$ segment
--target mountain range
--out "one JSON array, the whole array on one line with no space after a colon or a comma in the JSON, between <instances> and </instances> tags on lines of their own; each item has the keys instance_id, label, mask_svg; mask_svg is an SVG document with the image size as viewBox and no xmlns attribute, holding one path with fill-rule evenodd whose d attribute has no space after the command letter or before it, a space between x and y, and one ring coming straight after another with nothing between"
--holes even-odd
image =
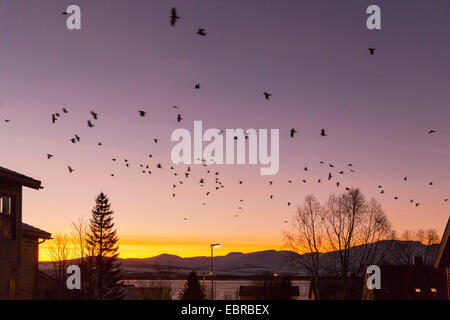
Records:
<instances>
[{"instance_id":1,"label":"mountain range","mask_svg":"<svg viewBox=\"0 0 450 320\"><path fill-rule=\"evenodd\" d=\"M214 271L216 275L250 276L268 272L301 276L307 275L307 271L298 261L303 256L291 251L284 251L269 250L249 253L232 252L226 255L214 257ZM148 258L135 258L119 259L126 274L146 274L185 275L193 270L200 274L209 274L211 267L211 258L206 256L184 258L174 255L162 254L157 256ZM382 264L404 264L411 263L413 256L422 256L425 263L431 264L439 245L428 246L416 241L407 241L389 240L362 246L354 247L353 254L359 256L367 246L376 246L376 258L381 257L386 250L390 249L388 254L383 259ZM336 266L337 251L320 254L320 264L325 267ZM52 268L52 262L40 262L40 270L49 272ZM350 265L350 270L354 269L355 265ZM70 262L76 264L75 259Z\"/></svg>"}]
</instances>

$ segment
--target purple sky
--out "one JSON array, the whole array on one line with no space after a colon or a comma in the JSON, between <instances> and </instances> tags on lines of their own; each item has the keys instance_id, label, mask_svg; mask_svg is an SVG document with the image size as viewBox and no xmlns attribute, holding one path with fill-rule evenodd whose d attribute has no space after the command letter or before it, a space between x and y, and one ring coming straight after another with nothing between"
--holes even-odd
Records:
<instances>
[{"instance_id":1,"label":"purple sky","mask_svg":"<svg viewBox=\"0 0 450 320\"><path fill-rule=\"evenodd\" d=\"M52 232L69 230L70 222L88 215L96 194L101 190L109 194L117 213L117 226L122 237L161 237L165 241L205 243L223 239L233 244L266 243L278 250L282 243L281 232L294 213L294 207L286 208L286 202L302 203L305 194L314 193L323 201L333 192L343 192L332 183L301 183L301 179L326 179L329 170L318 163L323 160L347 171L346 163L353 162L356 172L339 178L343 186L359 186L368 197L374 197L381 202L395 228L400 231L406 228L436 228L440 234L449 215L450 203L442 200L450 197L449 18L450 3L446 1L219 1L82 1L1 1L0 8L0 119L11 119L10 123L0 123L0 134L4 143L0 165L44 181L44 191L25 191L24 220ZM194 120L202 120L206 128L280 128L280 173L274 177L260 177L259 166L237 166L217 167L227 188L209 200L207 208L202 207L204 190L199 190L196 174L175 199L171 199L173 177L164 170L149 177L139 174L138 163L170 165L170 133L179 126L192 130ZM82 31L68 31L65 25L66 16L61 14L70 4L78 4L82 11ZM380 5L382 12L382 31L369 31L366 27L366 7L372 4ZM169 26L170 9L176 6L181 19L175 28ZM86 128L90 109L101 114L94 129ZM49 116L67 106L70 112L52 125ZM239 219L233 218L240 198L246 198L245 211ZM135 166L130 169L111 161L112 157L129 159ZM184 120L178 125L173 105L179 106ZM73 146L69 140L76 133L81 136L81 143ZM208 35L204 39L195 34L197 28L205 28ZM291 127L300 131L294 140L288 137ZM140 109L146 110L150 116L142 120L137 114ZM320 128L326 128L330 136L324 138L319 136ZM263 90L274 94L269 102L264 99ZM77 171L70 176L66 169L69 164ZM384 185L385 195L379 195L378 184ZM416 208L409 204L411 198L422 205ZM276 180L276 187L270 189L267 180ZM47 152L56 155L50 162L45 159ZM368 47L377 48L375 55L369 55ZM193 90L196 83L202 83L202 90ZM157 146L151 140L156 137L162 140ZM274 202L268 199L268 194L276 194ZM238 180L245 180L244 186L236 186ZM304 166L311 168L307 176L303 171ZM431 129L438 131L433 136L426 133ZM157 159L149 161L149 152ZM193 251L186 245L185 254Z\"/></svg>"}]
</instances>

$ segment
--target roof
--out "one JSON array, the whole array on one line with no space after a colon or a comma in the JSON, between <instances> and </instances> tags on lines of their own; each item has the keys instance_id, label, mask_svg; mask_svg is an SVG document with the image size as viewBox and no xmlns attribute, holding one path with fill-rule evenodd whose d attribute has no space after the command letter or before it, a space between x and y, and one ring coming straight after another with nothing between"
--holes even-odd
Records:
<instances>
[{"instance_id":1,"label":"roof","mask_svg":"<svg viewBox=\"0 0 450 320\"><path fill-rule=\"evenodd\" d=\"M26 237L41 239L51 239L51 233L49 233L40 229L27 224L22 222L22 235Z\"/></svg>"},{"instance_id":2,"label":"roof","mask_svg":"<svg viewBox=\"0 0 450 320\"><path fill-rule=\"evenodd\" d=\"M12 181L23 186L24 186L35 189L40 189L41 187L41 181L36 180L32 178L0 166L0 179L4 179Z\"/></svg>"},{"instance_id":3,"label":"roof","mask_svg":"<svg viewBox=\"0 0 450 320\"><path fill-rule=\"evenodd\" d=\"M319 300L343 300L347 298L344 295L343 282L342 278L338 276L319 276L317 285L313 280L310 283L309 294L309 298L312 299L313 297L314 291L316 284L319 292ZM348 295L347 299L352 300L360 300L362 296L363 286L363 282L362 278L356 277L349 277L347 280L348 291L347 294ZM314 299L318 299L315 296Z\"/></svg>"},{"instance_id":4,"label":"roof","mask_svg":"<svg viewBox=\"0 0 450 320\"><path fill-rule=\"evenodd\" d=\"M437 270L432 265L380 265L381 276L381 288L372 291L374 300L405 300L446 299L446 274L441 270ZM367 289L364 285L364 290L367 291Z\"/></svg>"},{"instance_id":5,"label":"roof","mask_svg":"<svg viewBox=\"0 0 450 320\"><path fill-rule=\"evenodd\" d=\"M449 267L450 265L450 245L449 241L450 231L450 217L449 217L444 233L442 237L438 251L434 262L434 266L435 268L442 267Z\"/></svg>"}]
</instances>

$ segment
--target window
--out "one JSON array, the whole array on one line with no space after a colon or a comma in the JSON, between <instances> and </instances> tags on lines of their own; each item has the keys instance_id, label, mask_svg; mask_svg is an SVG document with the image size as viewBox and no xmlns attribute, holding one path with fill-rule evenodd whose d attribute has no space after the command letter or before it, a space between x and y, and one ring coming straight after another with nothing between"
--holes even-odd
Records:
<instances>
[{"instance_id":1,"label":"window","mask_svg":"<svg viewBox=\"0 0 450 320\"><path fill-rule=\"evenodd\" d=\"M437 289L435 288L431 288L431 292L436 293L437 291Z\"/></svg>"},{"instance_id":2,"label":"window","mask_svg":"<svg viewBox=\"0 0 450 320\"><path fill-rule=\"evenodd\" d=\"M421 289L419 288L415 288L415 292L420 293L421 291Z\"/></svg>"},{"instance_id":3,"label":"window","mask_svg":"<svg viewBox=\"0 0 450 320\"><path fill-rule=\"evenodd\" d=\"M14 237L15 217L13 207L13 199L10 197L4 195L0 195L0 239L13 239Z\"/></svg>"}]
</instances>

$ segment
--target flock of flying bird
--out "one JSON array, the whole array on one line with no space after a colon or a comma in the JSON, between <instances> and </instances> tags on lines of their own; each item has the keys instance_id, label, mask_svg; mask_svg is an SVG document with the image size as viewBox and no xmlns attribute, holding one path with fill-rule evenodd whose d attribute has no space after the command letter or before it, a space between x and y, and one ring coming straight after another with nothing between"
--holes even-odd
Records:
<instances>
[{"instance_id":1,"label":"flock of flying bird","mask_svg":"<svg viewBox=\"0 0 450 320\"><path fill-rule=\"evenodd\" d=\"M210 179L201 178L198 183L201 188L205 188L208 182L212 181L214 185L210 190L204 192L205 197L210 197L212 192L224 189L224 185L220 177L219 171L211 170L210 165L215 164L204 159L198 159L204 169L201 175L211 176ZM178 171L174 165L166 166L159 163L154 166L157 170L169 169L177 181L171 185L172 192L171 197L175 199L177 187L186 183L193 173L191 165L184 169L186 170ZM345 170L335 168L334 164L328 163L329 171L336 171L328 173L326 180L318 178L317 183L325 181L330 181L334 178L344 175ZM90 111L90 118L86 121L88 128L95 128L95 122L99 120L100 115L94 111ZM51 121L54 125L63 115L69 114L69 110L65 106L60 113L58 112L51 114ZM170 18L170 26L175 27L179 18L176 8L172 8ZM152 167L147 164L139 163L139 170L144 174L152 175ZM73 144L80 143L82 138L76 133L69 141ZM205 37L207 34L205 28L199 28L197 32L199 36ZM237 208L238 212L242 212L244 200L240 198ZM137 110L137 115L142 118L146 117L147 112L143 110ZM289 132L289 137L294 138L298 131L293 127ZM264 90L263 94L266 100L270 100L272 94ZM128 168L133 164L127 159L123 159L124 166ZM320 129L320 136L325 137L328 135L325 129ZM347 166L350 173L354 173L353 165L350 162ZM412 198L408 203L413 203L417 207L421 204ZM183 119L182 114L178 114L176 120L179 124ZM377 186L381 194L385 194L382 184ZM70 174L76 171L68 164L67 169ZM48 153L45 157L49 160L53 158L53 154ZM369 48L370 55L374 54L376 48ZM199 91L201 84L195 84L194 88ZM436 130L429 130L427 134L435 134ZM160 139L154 137L153 141L156 145ZM244 184L244 181L240 180L235 183L240 185ZM269 194L268 199L274 199L274 194ZM119 158L112 158L112 162L118 162ZM336 180L336 187L340 187L341 183ZM320 165L327 166L325 162L321 160ZM271 186L275 183L271 180L267 183ZM286 206L291 206L293 201L289 201ZM307 179L302 179L301 183L307 183ZM309 171L308 167L304 167L304 172ZM406 176L401 180L408 181L408 177ZM287 183L292 184L294 180L288 180ZM394 196L394 200L399 200L399 196ZM428 184L432 186L434 182L430 181ZM8 119L4 119L6 123L11 121ZM102 142L98 142L98 146L102 146ZM177 106L173 106L174 110L179 108ZM147 156L153 158L152 153ZM202 206L206 205L206 202L202 202ZM116 176L112 172L111 177ZM351 190L348 186L345 190ZM450 199L444 199L445 203ZM236 213L235 218L240 217ZM183 220L189 220L186 216ZM288 223L285 219L283 223ZM68 14L64 11L63 14Z\"/></svg>"}]
</instances>

